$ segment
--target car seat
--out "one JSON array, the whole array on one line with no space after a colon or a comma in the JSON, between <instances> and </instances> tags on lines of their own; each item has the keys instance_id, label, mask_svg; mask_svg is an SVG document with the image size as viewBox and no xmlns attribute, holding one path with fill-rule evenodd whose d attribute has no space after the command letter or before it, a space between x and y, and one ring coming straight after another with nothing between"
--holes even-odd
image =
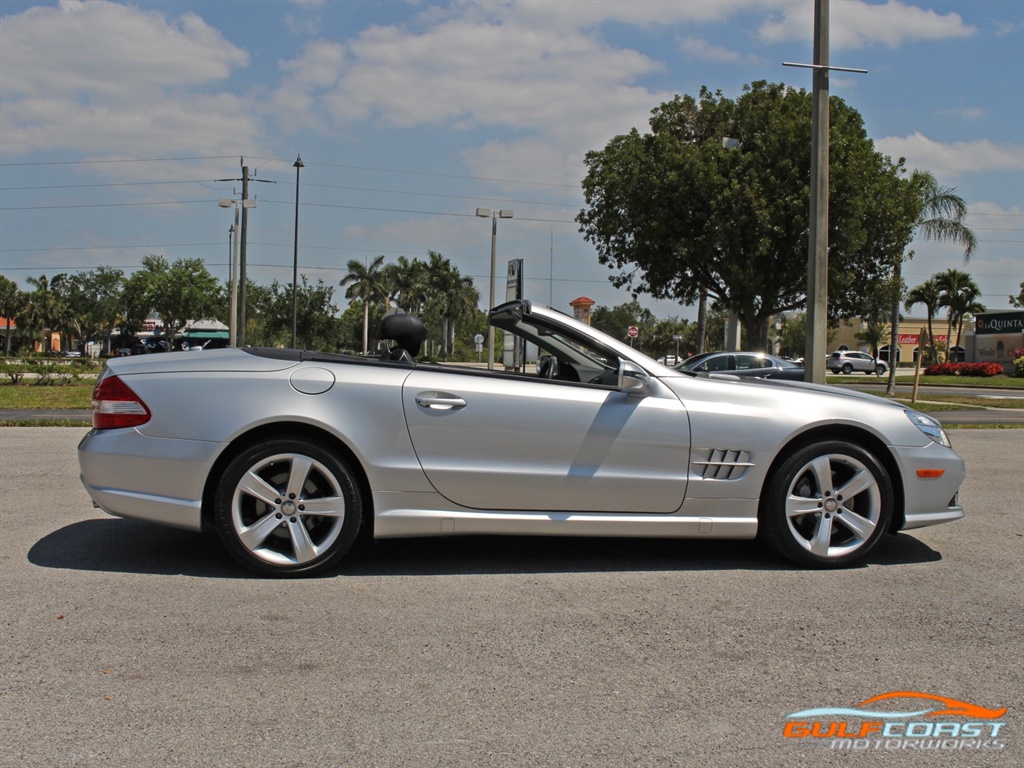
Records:
<instances>
[{"instance_id":1,"label":"car seat","mask_svg":"<svg viewBox=\"0 0 1024 768\"><path fill-rule=\"evenodd\" d=\"M417 317L410 314L394 313L385 316L379 324L378 333L379 339L392 341L396 343L381 354L381 359L386 360L413 363L415 358L419 353L421 345L426 335L426 330L422 321Z\"/></svg>"}]
</instances>

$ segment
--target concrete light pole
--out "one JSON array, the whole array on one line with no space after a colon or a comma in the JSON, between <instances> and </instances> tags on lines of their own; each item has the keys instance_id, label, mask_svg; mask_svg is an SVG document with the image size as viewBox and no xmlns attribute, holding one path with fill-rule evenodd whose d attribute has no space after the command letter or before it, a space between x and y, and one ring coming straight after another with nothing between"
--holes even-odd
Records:
<instances>
[{"instance_id":1,"label":"concrete light pole","mask_svg":"<svg viewBox=\"0 0 1024 768\"><path fill-rule=\"evenodd\" d=\"M239 210L241 209L243 217L246 209L256 206L256 200L236 200L229 198L220 198L217 205L222 208L235 207L234 223L229 231L233 236L233 250L230 256L230 293L229 346L236 347L241 341L238 333L239 319L239 284L240 280L239 257L240 240L245 239L240 236Z\"/></svg>"},{"instance_id":2,"label":"concrete light pole","mask_svg":"<svg viewBox=\"0 0 1024 768\"><path fill-rule=\"evenodd\" d=\"M864 73L868 70L829 66L829 0L815 0L814 6L813 61L811 65L782 62L786 66L807 67L813 69L811 159L811 173L805 360L805 379L810 382L825 384L825 368L827 349L828 223L829 183L829 72L833 70Z\"/></svg>"},{"instance_id":3,"label":"concrete light pole","mask_svg":"<svg viewBox=\"0 0 1024 768\"><path fill-rule=\"evenodd\" d=\"M476 208L476 216L485 218L492 217L492 231L490 265L490 285L489 310L495 306L496 292L495 278L496 274L496 252L497 218L513 218L514 210L492 210L488 208ZM489 324L488 329L488 370L494 370L494 329Z\"/></svg>"},{"instance_id":4,"label":"concrete light pole","mask_svg":"<svg viewBox=\"0 0 1024 768\"><path fill-rule=\"evenodd\" d=\"M294 233L293 281L292 292L292 315L291 344L292 348L296 348L297 314L297 282L298 260L298 235L299 213L299 192L300 170L304 165L301 160L301 156L297 154L297 158L293 166L296 170L295 220Z\"/></svg>"}]
</instances>

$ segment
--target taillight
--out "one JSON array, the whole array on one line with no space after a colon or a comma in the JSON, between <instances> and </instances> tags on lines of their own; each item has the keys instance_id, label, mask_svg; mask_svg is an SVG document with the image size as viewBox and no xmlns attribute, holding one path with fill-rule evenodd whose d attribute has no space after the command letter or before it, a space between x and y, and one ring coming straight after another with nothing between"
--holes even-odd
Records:
<instances>
[{"instance_id":1,"label":"taillight","mask_svg":"<svg viewBox=\"0 0 1024 768\"><path fill-rule=\"evenodd\" d=\"M148 422L151 416L149 409L133 390L116 375L103 378L97 383L92 396L92 424L94 429L104 429L134 427Z\"/></svg>"}]
</instances>

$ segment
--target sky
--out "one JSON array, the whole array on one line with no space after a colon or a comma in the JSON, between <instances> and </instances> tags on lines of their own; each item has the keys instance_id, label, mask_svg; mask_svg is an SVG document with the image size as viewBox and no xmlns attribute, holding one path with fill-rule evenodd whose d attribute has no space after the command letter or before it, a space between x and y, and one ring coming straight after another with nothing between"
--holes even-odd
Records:
<instances>
[{"instance_id":1,"label":"sky","mask_svg":"<svg viewBox=\"0 0 1024 768\"><path fill-rule=\"evenodd\" d=\"M631 299L615 287L574 220L583 205L584 155L635 127L645 133L651 110L678 94L697 95L702 85L736 98L751 81L764 80L811 89L811 71L782 64L812 62L812 0L511 0L436 2L314 0L112 1L0 2L0 272L27 289L26 278L110 266L133 272L147 254L203 259L211 274L228 280L233 209L218 207L219 198L240 198L242 162L251 173L247 274L257 282L291 284L298 190L299 274L337 286L350 260L421 258L436 250L474 280L487 307L492 222L474 215L478 207L514 212L496 224L500 302L507 259L523 258L527 298L565 310L580 295L610 307ZM916 241L904 276L910 287L947 268L966 269L976 278L988 309L1006 309L1024 274L1024 3L1020 0L900 1L831 0L830 64L868 70L868 74L833 72L829 90L859 111L878 150L931 173L967 201L980 248L966 267L961 249L949 244ZM660 317L694 318L696 309L640 295L639 302ZM303 160L297 191L295 159Z\"/></svg>"}]
</instances>

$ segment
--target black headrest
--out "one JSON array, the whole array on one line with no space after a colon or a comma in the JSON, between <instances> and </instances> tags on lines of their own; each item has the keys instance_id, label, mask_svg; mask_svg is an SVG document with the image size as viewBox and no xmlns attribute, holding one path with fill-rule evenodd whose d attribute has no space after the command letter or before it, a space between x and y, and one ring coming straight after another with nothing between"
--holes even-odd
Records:
<instances>
[{"instance_id":1,"label":"black headrest","mask_svg":"<svg viewBox=\"0 0 1024 768\"><path fill-rule=\"evenodd\" d=\"M419 318L410 314L396 314L388 314L381 320L378 331L378 335L381 340L393 340L398 347L407 351L414 357L418 355L423 341L426 335L425 326Z\"/></svg>"}]
</instances>

